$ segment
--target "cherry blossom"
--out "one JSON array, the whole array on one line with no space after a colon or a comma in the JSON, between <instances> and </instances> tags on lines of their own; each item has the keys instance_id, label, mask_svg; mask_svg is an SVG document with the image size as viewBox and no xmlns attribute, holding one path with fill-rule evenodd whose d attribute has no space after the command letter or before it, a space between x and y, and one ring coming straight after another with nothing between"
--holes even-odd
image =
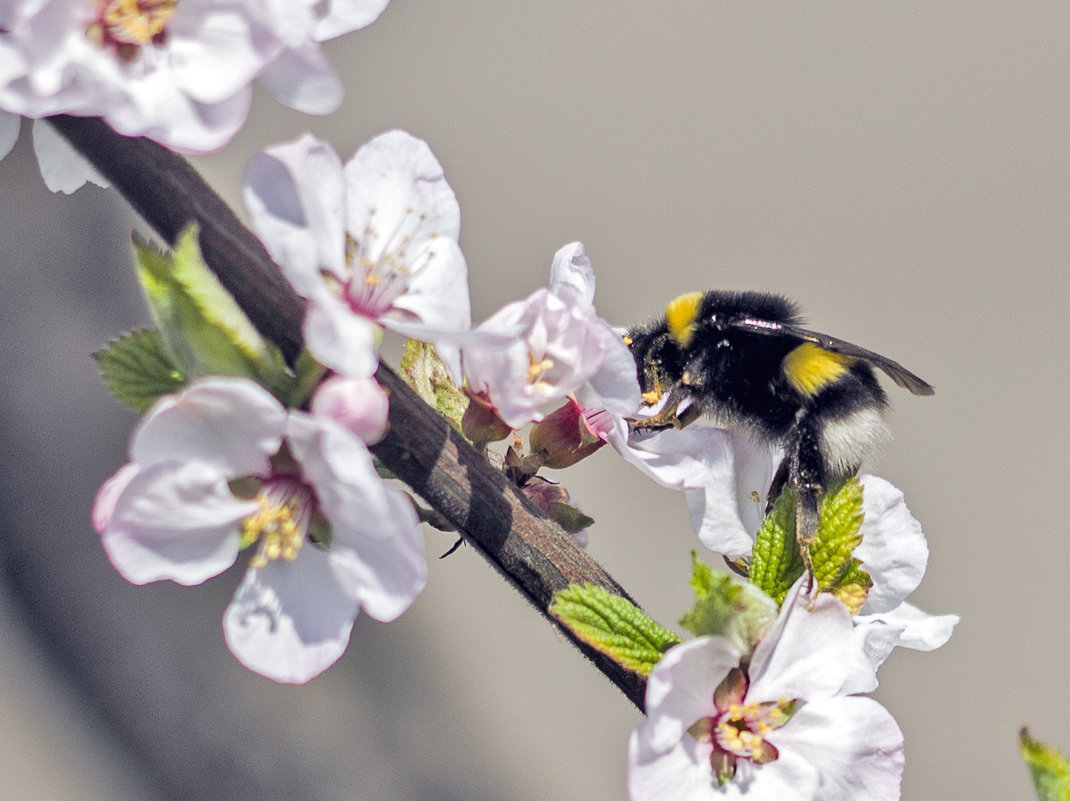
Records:
<instances>
[{"instance_id":1,"label":"cherry blossom","mask_svg":"<svg viewBox=\"0 0 1070 801\"><path fill-rule=\"evenodd\" d=\"M243 549L253 552L245 578L224 614L224 633L230 649L246 667L281 682L303 683L327 668L345 652L358 610L387 622L403 613L427 581L422 538L411 502L379 479L364 442L330 418L287 410L257 384L245 379L207 378L157 402L136 428L130 444L130 461L100 488L92 517L111 561L123 576L136 585L165 579L188 585L201 583L231 567Z\"/></svg>"}]
</instances>

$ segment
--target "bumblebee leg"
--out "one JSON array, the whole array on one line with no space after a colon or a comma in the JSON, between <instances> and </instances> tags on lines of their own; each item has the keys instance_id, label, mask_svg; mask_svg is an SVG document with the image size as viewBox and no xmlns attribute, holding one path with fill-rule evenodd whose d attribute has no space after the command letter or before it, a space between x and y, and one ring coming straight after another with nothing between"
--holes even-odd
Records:
<instances>
[{"instance_id":1,"label":"bumblebee leg","mask_svg":"<svg viewBox=\"0 0 1070 801\"><path fill-rule=\"evenodd\" d=\"M809 557L809 547L816 538L820 523L820 500L826 481L826 469L821 447L820 431L812 416L804 413L797 420L789 439L790 447L785 460L788 464L788 482L796 493L796 536L807 571L813 572Z\"/></svg>"},{"instance_id":2,"label":"bumblebee leg","mask_svg":"<svg viewBox=\"0 0 1070 801\"><path fill-rule=\"evenodd\" d=\"M790 469L789 464L791 460L790 455L785 455L782 459L776 471L768 489L767 496L767 502L765 510L765 515L769 515L788 481Z\"/></svg>"},{"instance_id":3,"label":"bumblebee leg","mask_svg":"<svg viewBox=\"0 0 1070 801\"><path fill-rule=\"evenodd\" d=\"M670 390L663 406L657 413L648 418L634 420L630 421L635 429L663 430L671 427L682 428L697 419L703 412L693 404L686 408L682 414L677 414L677 410L680 404L689 397L690 393L674 385Z\"/></svg>"}]
</instances>

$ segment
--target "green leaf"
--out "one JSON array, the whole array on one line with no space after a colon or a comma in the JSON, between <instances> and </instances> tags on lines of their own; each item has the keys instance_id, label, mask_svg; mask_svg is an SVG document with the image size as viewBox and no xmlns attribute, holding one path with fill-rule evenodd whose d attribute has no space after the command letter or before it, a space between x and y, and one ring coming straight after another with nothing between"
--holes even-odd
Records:
<instances>
[{"instance_id":1,"label":"green leaf","mask_svg":"<svg viewBox=\"0 0 1070 801\"><path fill-rule=\"evenodd\" d=\"M190 225L179 237L173 253L165 253L135 236L134 245L138 276L165 347L172 361L187 378L209 375L241 376L251 378L281 396L287 392L292 378L278 349L260 335L241 309L204 262L199 249L196 225Z\"/></svg>"},{"instance_id":2,"label":"green leaf","mask_svg":"<svg viewBox=\"0 0 1070 801\"><path fill-rule=\"evenodd\" d=\"M1058 751L1031 737L1027 728L1023 727L1020 731L1020 752L1032 775L1039 801L1070 801L1070 761Z\"/></svg>"},{"instance_id":3,"label":"green leaf","mask_svg":"<svg viewBox=\"0 0 1070 801\"><path fill-rule=\"evenodd\" d=\"M144 329L123 334L93 354L101 379L108 390L118 401L140 414L144 414L159 397L178 391L185 384L185 378L171 361L164 347L159 331Z\"/></svg>"},{"instance_id":4,"label":"green leaf","mask_svg":"<svg viewBox=\"0 0 1070 801\"><path fill-rule=\"evenodd\" d=\"M432 344L411 340L407 340L400 366L400 372L405 381L412 387L423 400L444 415L457 430L461 432L461 419L468 404L468 398L455 383L448 370Z\"/></svg>"},{"instance_id":5,"label":"green leaf","mask_svg":"<svg viewBox=\"0 0 1070 801\"><path fill-rule=\"evenodd\" d=\"M681 641L679 637L647 616L628 600L592 585L571 585L555 594L549 613L572 631L577 638L629 670L647 676L664 652Z\"/></svg>"},{"instance_id":6,"label":"green leaf","mask_svg":"<svg viewBox=\"0 0 1070 801\"><path fill-rule=\"evenodd\" d=\"M566 502L559 501L551 503L548 512L548 516L562 528L566 533L575 534L591 526L595 521L576 507Z\"/></svg>"},{"instance_id":7,"label":"green leaf","mask_svg":"<svg viewBox=\"0 0 1070 801\"><path fill-rule=\"evenodd\" d=\"M758 530L749 568L748 580L776 601L778 605L782 603L788 591L796 579L801 576L805 568L795 534L795 492L785 489L777 499L771 512L766 516Z\"/></svg>"},{"instance_id":8,"label":"green leaf","mask_svg":"<svg viewBox=\"0 0 1070 801\"><path fill-rule=\"evenodd\" d=\"M851 554L861 541L860 528L863 521L863 487L856 476L828 488L820 503L821 520L817 536L810 549L811 564L820 590L836 594L856 614L864 602L872 585L870 577L861 567L861 562Z\"/></svg>"},{"instance_id":9,"label":"green leaf","mask_svg":"<svg viewBox=\"0 0 1070 801\"><path fill-rule=\"evenodd\" d=\"M755 585L743 581L732 575L715 571L700 561L692 551L692 570L691 585L696 595L696 603L679 621L680 625L697 636L706 635L723 636L733 641L745 655L749 653L773 623L777 613L777 603Z\"/></svg>"},{"instance_id":10,"label":"green leaf","mask_svg":"<svg viewBox=\"0 0 1070 801\"><path fill-rule=\"evenodd\" d=\"M857 612L866 599L872 580L852 553L861 541L860 529L863 518L863 488L856 476L828 487L819 500L820 522L814 541L809 548L810 564L821 591L830 592L840 597L852 612ZM750 580L781 604L790 587L806 568L795 535L795 493L786 490L781 495L758 531L749 571Z\"/></svg>"},{"instance_id":11,"label":"green leaf","mask_svg":"<svg viewBox=\"0 0 1070 801\"><path fill-rule=\"evenodd\" d=\"M698 560L696 554L692 550L692 575L690 583L696 597L696 604L680 618L679 624L696 636L725 634L733 618L742 610L743 586L727 574L716 572L710 567Z\"/></svg>"}]
</instances>

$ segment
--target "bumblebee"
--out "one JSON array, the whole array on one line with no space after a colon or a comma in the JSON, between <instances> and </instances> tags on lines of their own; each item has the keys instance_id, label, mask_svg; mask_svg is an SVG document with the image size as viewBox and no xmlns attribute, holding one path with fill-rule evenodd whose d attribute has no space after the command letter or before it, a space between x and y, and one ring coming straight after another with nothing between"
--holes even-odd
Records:
<instances>
[{"instance_id":1,"label":"bumblebee","mask_svg":"<svg viewBox=\"0 0 1070 801\"><path fill-rule=\"evenodd\" d=\"M894 361L861 347L802 327L797 306L781 296L755 292L708 291L687 293L669 302L661 319L629 329L625 338L637 363L637 374L646 405L664 404L652 417L633 421L636 429L682 428L705 414L724 427L745 427L759 440L783 448L784 455L768 491L769 508L785 487L797 493L796 533L803 546L810 544L818 531L820 493L836 479L855 474L864 460L891 438L884 416L889 402L875 375L874 366L915 395L933 395L933 387Z\"/></svg>"}]
</instances>

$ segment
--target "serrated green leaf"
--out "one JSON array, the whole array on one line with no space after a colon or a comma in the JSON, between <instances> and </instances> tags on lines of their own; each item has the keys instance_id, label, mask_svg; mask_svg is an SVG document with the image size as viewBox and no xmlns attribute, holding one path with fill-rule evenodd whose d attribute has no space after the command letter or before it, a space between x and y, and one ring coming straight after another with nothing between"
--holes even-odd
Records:
<instances>
[{"instance_id":1,"label":"serrated green leaf","mask_svg":"<svg viewBox=\"0 0 1070 801\"><path fill-rule=\"evenodd\" d=\"M423 400L444 415L457 430L461 432L461 420L470 400L456 384L432 344L420 342L416 340L407 340L399 370L401 375Z\"/></svg>"},{"instance_id":2,"label":"serrated green leaf","mask_svg":"<svg viewBox=\"0 0 1070 801\"><path fill-rule=\"evenodd\" d=\"M163 345L159 332L147 328L123 334L93 354L96 361L101 379L108 391L120 402L139 414L144 414L159 397L178 391L185 384L185 378L171 361Z\"/></svg>"},{"instance_id":3,"label":"serrated green leaf","mask_svg":"<svg viewBox=\"0 0 1070 801\"><path fill-rule=\"evenodd\" d=\"M1020 752L1030 771L1040 801L1070 801L1070 761L1058 751L1031 737L1027 728L1023 727L1020 731Z\"/></svg>"},{"instance_id":4,"label":"serrated green leaf","mask_svg":"<svg viewBox=\"0 0 1070 801\"><path fill-rule=\"evenodd\" d=\"M204 263L197 240L197 226L191 225L180 234L173 253L165 253L135 236L134 245L138 275L155 322L161 333L163 343L173 363L189 378L207 375L243 376L257 381L278 395L287 392L292 379L277 348L261 336L231 296Z\"/></svg>"},{"instance_id":5,"label":"serrated green leaf","mask_svg":"<svg viewBox=\"0 0 1070 801\"><path fill-rule=\"evenodd\" d=\"M772 510L763 521L757 533L748 575L749 580L776 601L778 605L782 603L789 589L805 568L795 534L795 493L786 489L778 497Z\"/></svg>"},{"instance_id":6,"label":"serrated green leaf","mask_svg":"<svg viewBox=\"0 0 1070 801\"><path fill-rule=\"evenodd\" d=\"M650 618L626 599L592 585L572 585L556 594L548 612L574 633L577 638L629 670L647 676L667 649L682 641L679 637Z\"/></svg>"},{"instance_id":7,"label":"serrated green leaf","mask_svg":"<svg viewBox=\"0 0 1070 801\"><path fill-rule=\"evenodd\" d=\"M819 501L820 521L814 541L809 547L810 564L821 591L830 592L840 597L852 612L857 612L866 598L872 581L852 552L861 541L860 529L863 518L863 489L857 477L852 477L828 488ZM806 568L795 535L795 493L785 490L777 500L772 511L763 522L758 532L749 570L749 579L781 604L789 588Z\"/></svg>"},{"instance_id":8,"label":"serrated green leaf","mask_svg":"<svg viewBox=\"0 0 1070 801\"><path fill-rule=\"evenodd\" d=\"M810 561L819 587L823 590L829 590L837 586L849 569L858 562L851 557L853 550L861 540L859 530L863 519L862 498L862 487L857 478L851 478L825 492L820 501L820 523L815 540L810 547Z\"/></svg>"}]
</instances>

